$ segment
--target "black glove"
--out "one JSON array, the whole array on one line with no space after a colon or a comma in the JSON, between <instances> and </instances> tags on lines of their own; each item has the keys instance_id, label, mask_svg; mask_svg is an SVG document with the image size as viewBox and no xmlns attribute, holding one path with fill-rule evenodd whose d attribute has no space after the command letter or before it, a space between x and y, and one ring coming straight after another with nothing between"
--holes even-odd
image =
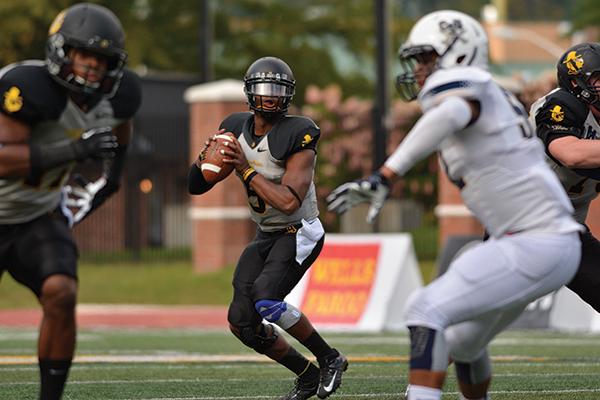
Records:
<instances>
[{"instance_id":1,"label":"black glove","mask_svg":"<svg viewBox=\"0 0 600 400\"><path fill-rule=\"evenodd\" d=\"M107 159L111 159L115 157L115 150L118 146L117 137L112 133L112 129L109 127L101 127L87 130L82 134L81 138L72 142L71 146L73 150L76 161L82 161L89 158L100 160Z\"/></svg>"}]
</instances>

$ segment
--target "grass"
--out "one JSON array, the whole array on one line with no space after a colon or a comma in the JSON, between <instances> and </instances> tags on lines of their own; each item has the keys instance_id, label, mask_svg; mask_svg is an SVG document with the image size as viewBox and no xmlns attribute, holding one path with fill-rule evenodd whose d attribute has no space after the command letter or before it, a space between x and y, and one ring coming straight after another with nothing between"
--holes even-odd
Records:
<instances>
[{"instance_id":1,"label":"grass","mask_svg":"<svg viewBox=\"0 0 600 400\"><path fill-rule=\"evenodd\" d=\"M218 400L273 399L289 390L294 379L288 371L245 348L227 332L190 330L103 330L84 330L79 334L78 357L71 372L64 400L164 400L173 399ZM490 350L493 360L494 376L491 393L495 400L535 399L540 400L590 400L600 398L600 386L597 377L600 373L600 349L597 345L600 336L537 331L507 331L493 341ZM407 382L408 339L405 333L325 333L326 340L349 356L350 365L342 386L332 399L399 399ZM0 400L36 398L39 375L35 363L35 330L0 329ZM443 399L457 399L457 389L453 371L450 366ZM27 356L19 363L10 363L8 357Z\"/></svg>"},{"instance_id":2,"label":"grass","mask_svg":"<svg viewBox=\"0 0 600 400\"><path fill-rule=\"evenodd\" d=\"M79 268L79 303L102 303L165 304L197 304L216 305L229 303L231 294L231 282L233 267L228 267L216 272L201 274L194 273L190 262L161 263L140 264L132 263L98 264L82 263ZM4 274L1 287L0 308L26 308L37 307L37 300L29 290L14 281L8 274Z\"/></svg>"},{"instance_id":3,"label":"grass","mask_svg":"<svg viewBox=\"0 0 600 400\"><path fill-rule=\"evenodd\" d=\"M218 271L204 274L195 273L190 262L178 261L167 263L119 263L109 264L81 263L79 269L79 303L99 303L116 304L120 303L141 304L190 305L196 304L209 305L228 305L232 294L231 282L234 267L230 266ZM4 273L0 287L0 308L33 308L38 306L37 300L29 290L14 281L8 274ZM435 274L434 261L421 262L422 275L427 283Z\"/></svg>"}]
</instances>

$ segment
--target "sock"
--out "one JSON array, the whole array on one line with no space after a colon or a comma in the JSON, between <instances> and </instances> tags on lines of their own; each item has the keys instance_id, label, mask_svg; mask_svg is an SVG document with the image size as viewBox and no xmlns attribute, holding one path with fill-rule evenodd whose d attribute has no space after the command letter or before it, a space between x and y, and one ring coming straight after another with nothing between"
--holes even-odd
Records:
<instances>
[{"instance_id":1,"label":"sock","mask_svg":"<svg viewBox=\"0 0 600 400\"><path fill-rule=\"evenodd\" d=\"M302 342L302 345L306 347L311 353L315 355L321 366L323 361L331 357L336 357L340 354L335 349L331 348L319 334L315 329L311 334L306 340Z\"/></svg>"},{"instance_id":2,"label":"sock","mask_svg":"<svg viewBox=\"0 0 600 400\"><path fill-rule=\"evenodd\" d=\"M468 399L462 394L459 395L460 399L461 400L490 400L489 394L483 397L474 399Z\"/></svg>"},{"instance_id":3,"label":"sock","mask_svg":"<svg viewBox=\"0 0 600 400\"><path fill-rule=\"evenodd\" d=\"M287 354L278 361L278 363L284 366L297 375L300 379L305 380L313 380L319 377L319 369L311 362L291 346Z\"/></svg>"},{"instance_id":4,"label":"sock","mask_svg":"<svg viewBox=\"0 0 600 400\"><path fill-rule=\"evenodd\" d=\"M61 398L68 375L72 360L71 359L61 360L39 359L39 365L41 382L40 393L40 400L59 400Z\"/></svg>"},{"instance_id":5,"label":"sock","mask_svg":"<svg viewBox=\"0 0 600 400\"><path fill-rule=\"evenodd\" d=\"M441 400L442 390L434 388L427 387L410 384L408 392L408 396L407 400Z\"/></svg>"}]
</instances>

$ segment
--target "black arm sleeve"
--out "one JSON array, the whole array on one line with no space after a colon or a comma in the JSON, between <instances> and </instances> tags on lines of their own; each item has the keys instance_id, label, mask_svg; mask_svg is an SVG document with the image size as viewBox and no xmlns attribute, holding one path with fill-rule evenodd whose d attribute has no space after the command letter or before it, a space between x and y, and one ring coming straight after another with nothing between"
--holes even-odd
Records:
<instances>
[{"instance_id":1,"label":"black arm sleeve","mask_svg":"<svg viewBox=\"0 0 600 400\"><path fill-rule=\"evenodd\" d=\"M54 167L62 165L68 162L76 160L77 157L75 149L72 142L67 140L59 143L42 145L30 143L30 162L31 176L34 177L38 176L45 171Z\"/></svg>"},{"instance_id":2,"label":"black arm sleeve","mask_svg":"<svg viewBox=\"0 0 600 400\"><path fill-rule=\"evenodd\" d=\"M195 195L199 195L205 193L211 189L214 185L207 182L204 178L200 169L193 163L190 168L188 175L188 189L189 193Z\"/></svg>"},{"instance_id":3,"label":"black arm sleeve","mask_svg":"<svg viewBox=\"0 0 600 400\"><path fill-rule=\"evenodd\" d=\"M591 168L589 169L581 168L579 169L573 169L574 172L583 177L585 177L600 181L600 168Z\"/></svg>"}]
</instances>

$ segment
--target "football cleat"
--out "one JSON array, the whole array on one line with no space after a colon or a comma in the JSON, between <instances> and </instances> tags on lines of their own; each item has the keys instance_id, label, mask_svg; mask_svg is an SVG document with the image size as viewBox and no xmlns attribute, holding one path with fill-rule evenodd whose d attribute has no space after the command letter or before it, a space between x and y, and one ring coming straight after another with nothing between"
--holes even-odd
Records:
<instances>
[{"instance_id":1,"label":"football cleat","mask_svg":"<svg viewBox=\"0 0 600 400\"><path fill-rule=\"evenodd\" d=\"M295 381L294 387L292 389L288 394L280 398L280 400L302 400L307 399L315 395L319 386L319 379L317 376L316 379L312 380L305 381L298 378Z\"/></svg>"},{"instance_id":2,"label":"football cleat","mask_svg":"<svg viewBox=\"0 0 600 400\"><path fill-rule=\"evenodd\" d=\"M343 372L347 370L348 364L347 358L345 356L338 352L338 356L325 362L325 366L322 366L320 372L320 380L317 395L320 399L325 399L335 392L340 386Z\"/></svg>"}]
</instances>

